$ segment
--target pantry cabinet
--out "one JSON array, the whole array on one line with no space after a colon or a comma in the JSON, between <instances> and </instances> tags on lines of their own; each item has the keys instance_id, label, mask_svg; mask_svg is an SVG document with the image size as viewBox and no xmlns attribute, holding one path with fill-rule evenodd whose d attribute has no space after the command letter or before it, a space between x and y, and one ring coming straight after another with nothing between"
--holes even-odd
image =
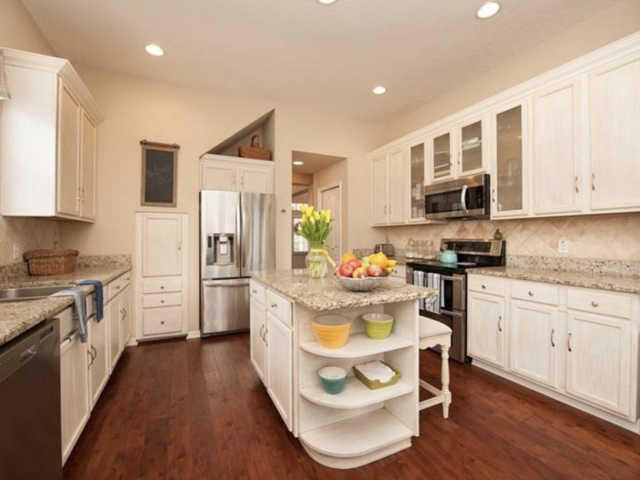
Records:
<instances>
[{"instance_id":1,"label":"pantry cabinet","mask_svg":"<svg viewBox=\"0 0 640 480\"><path fill-rule=\"evenodd\" d=\"M254 160L228 157L219 155L207 154L200 158L200 190L218 190L263 193L273 193L273 183L274 167L273 162L269 161Z\"/></svg>"},{"instance_id":2,"label":"pantry cabinet","mask_svg":"<svg viewBox=\"0 0 640 480\"><path fill-rule=\"evenodd\" d=\"M69 62L63 59L5 49L6 72L12 95L11 101L3 103L2 140L0 147L0 212L6 216L35 216L87 221L96 220L96 127L104 119L101 111Z\"/></svg>"},{"instance_id":3,"label":"pantry cabinet","mask_svg":"<svg viewBox=\"0 0 640 480\"><path fill-rule=\"evenodd\" d=\"M150 340L187 334L188 248L188 215L179 213L137 213L136 218L136 253L135 257L137 293L138 292L136 315L138 322L136 330L138 340Z\"/></svg>"},{"instance_id":4,"label":"pantry cabinet","mask_svg":"<svg viewBox=\"0 0 640 480\"><path fill-rule=\"evenodd\" d=\"M474 364L493 371L532 388L539 387L539 391L627 427L638 420L638 332L640 325L640 298L630 294L471 274L469 278L468 341L470 354ZM482 328L495 313L483 300L488 295L481 293L483 284L486 288L497 281L503 281L506 286L501 300L506 303L509 314L504 323L508 334L502 338L506 345L507 362L495 360L495 343L487 342L487 331L492 325ZM490 306L500 301L493 298Z\"/></svg>"}]
</instances>

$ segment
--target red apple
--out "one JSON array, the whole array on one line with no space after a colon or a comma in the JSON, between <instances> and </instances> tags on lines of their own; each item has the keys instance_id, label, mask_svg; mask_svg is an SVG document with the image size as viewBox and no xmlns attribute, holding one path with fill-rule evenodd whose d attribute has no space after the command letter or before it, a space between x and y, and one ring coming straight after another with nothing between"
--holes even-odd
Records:
<instances>
[{"instance_id":1,"label":"red apple","mask_svg":"<svg viewBox=\"0 0 640 480\"><path fill-rule=\"evenodd\" d=\"M353 278L358 278L365 277L367 276L367 272L365 268L363 267L357 267L353 272Z\"/></svg>"},{"instance_id":2,"label":"red apple","mask_svg":"<svg viewBox=\"0 0 640 480\"><path fill-rule=\"evenodd\" d=\"M360 267L361 266L361 262L359 260L355 259L348 261L348 263L353 267L354 270Z\"/></svg>"},{"instance_id":3,"label":"red apple","mask_svg":"<svg viewBox=\"0 0 640 480\"><path fill-rule=\"evenodd\" d=\"M347 277L351 277L353 273L354 270L352 266L348 263L344 264L341 264L339 268L339 272L340 276Z\"/></svg>"},{"instance_id":4,"label":"red apple","mask_svg":"<svg viewBox=\"0 0 640 480\"><path fill-rule=\"evenodd\" d=\"M367 272L368 276L377 277L381 276L383 272L382 268L380 265L374 264L370 264L368 268L367 267Z\"/></svg>"}]
</instances>

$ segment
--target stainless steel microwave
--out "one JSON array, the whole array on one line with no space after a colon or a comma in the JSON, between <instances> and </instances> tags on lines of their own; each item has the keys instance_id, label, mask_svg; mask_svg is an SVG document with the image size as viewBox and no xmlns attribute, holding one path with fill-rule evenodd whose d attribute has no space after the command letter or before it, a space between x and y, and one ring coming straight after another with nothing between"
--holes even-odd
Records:
<instances>
[{"instance_id":1,"label":"stainless steel microwave","mask_svg":"<svg viewBox=\"0 0 640 480\"><path fill-rule=\"evenodd\" d=\"M490 217L490 174L478 174L425 187L425 219L461 219L465 218L486 219Z\"/></svg>"}]
</instances>

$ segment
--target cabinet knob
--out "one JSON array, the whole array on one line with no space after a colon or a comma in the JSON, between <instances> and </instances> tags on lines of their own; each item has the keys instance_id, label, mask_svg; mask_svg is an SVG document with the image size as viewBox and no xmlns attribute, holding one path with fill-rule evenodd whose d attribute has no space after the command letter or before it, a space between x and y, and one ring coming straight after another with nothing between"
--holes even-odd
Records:
<instances>
[{"instance_id":1,"label":"cabinet knob","mask_svg":"<svg viewBox=\"0 0 640 480\"><path fill-rule=\"evenodd\" d=\"M534 293L531 291L529 291L528 294L531 298L532 297L534 296Z\"/></svg>"},{"instance_id":2,"label":"cabinet knob","mask_svg":"<svg viewBox=\"0 0 640 480\"><path fill-rule=\"evenodd\" d=\"M591 304L593 307L598 307L598 303L596 301L592 301Z\"/></svg>"},{"instance_id":3,"label":"cabinet knob","mask_svg":"<svg viewBox=\"0 0 640 480\"><path fill-rule=\"evenodd\" d=\"M486 287L484 284L482 285L481 286L482 289L486 289Z\"/></svg>"},{"instance_id":4,"label":"cabinet knob","mask_svg":"<svg viewBox=\"0 0 640 480\"><path fill-rule=\"evenodd\" d=\"M257 293L257 290L253 289L252 288L252 293L255 294Z\"/></svg>"},{"instance_id":5,"label":"cabinet knob","mask_svg":"<svg viewBox=\"0 0 640 480\"><path fill-rule=\"evenodd\" d=\"M161 291L162 290L165 288L162 284L160 287Z\"/></svg>"},{"instance_id":6,"label":"cabinet knob","mask_svg":"<svg viewBox=\"0 0 640 480\"><path fill-rule=\"evenodd\" d=\"M161 300L160 303L163 304L166 302L163 300Z\"/></svg>"},{"instance_id":7,"label":"cabinet knob","mask_svg":"<svg viewBox=\"0 0 640 480\"><path fill-rule=\"evenodd\" d=\"M162 321L160 322L162 326L163 325L165 324L165 321Z\"/></svg>"},{"instance_id":8,"label":"cabinet knob","mask_svg":"<svg viewBox=\"0 0 640 480\"><path fill-rule=\"evenodd\" d=\"M272 302L271 307L272 309L276 309L277 308L277 304L273 303Z\"/></svg>"}]
</instances>

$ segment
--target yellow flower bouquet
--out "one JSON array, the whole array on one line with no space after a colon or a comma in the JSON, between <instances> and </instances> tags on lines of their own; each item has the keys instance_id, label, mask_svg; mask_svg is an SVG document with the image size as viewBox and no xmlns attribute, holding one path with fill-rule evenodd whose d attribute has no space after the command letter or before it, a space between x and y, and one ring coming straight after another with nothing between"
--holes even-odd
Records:
<instances>
[{"instance_id":1,"label":"yellow flower bouquet","mask_svg":"<svg viewBox=\"0 0 640 480\"><path fill-rule=\"evenodd\" d=\"M324 245L331 231L333 221L330 209L320 210L316 210L313 206L305 205L300 208L303 215L296 234L306 239L309 244L309 252L306 258L307 270L311 278L322 278L326 272L326 264L327 260L333 265L335 264L330 257Z\"/></svg>"}]
</instances>

